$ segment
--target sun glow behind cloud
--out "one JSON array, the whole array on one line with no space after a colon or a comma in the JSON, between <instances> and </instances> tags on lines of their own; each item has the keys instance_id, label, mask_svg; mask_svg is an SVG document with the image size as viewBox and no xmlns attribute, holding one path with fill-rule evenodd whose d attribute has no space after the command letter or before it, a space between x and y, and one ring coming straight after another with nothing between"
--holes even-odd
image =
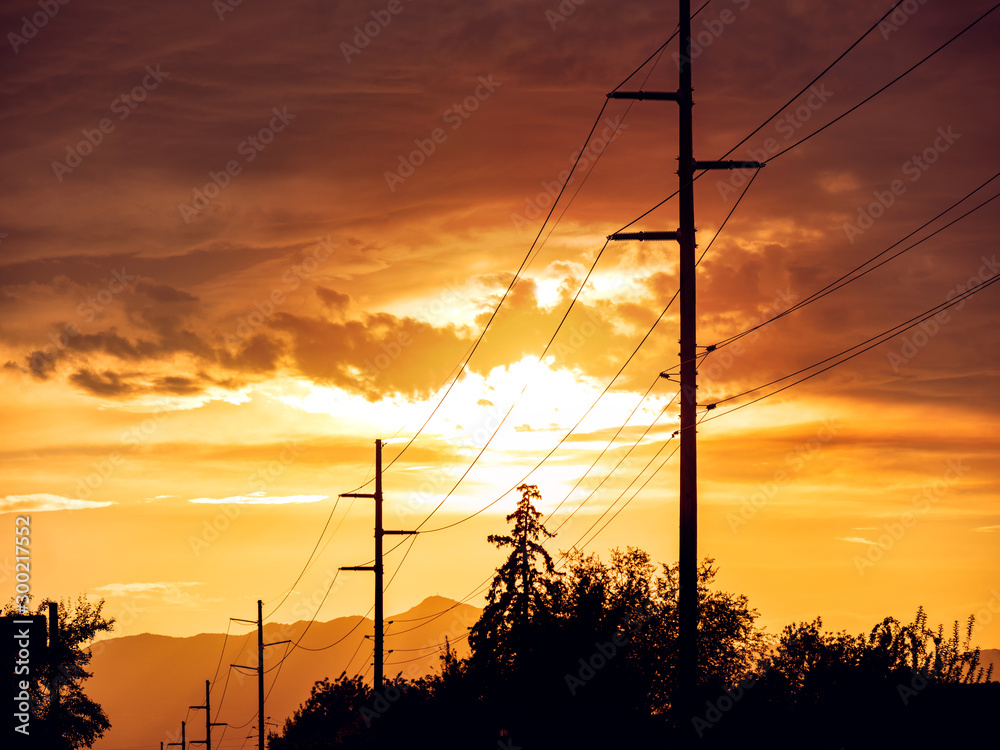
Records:
<instances>
[{"instance_id":1,"label":"sun glow behind cloud","mask_svg":"<svg viewBox=\"0 0 1000 750\"><path fill-rule=\"evenodd\" d=\"M52 560L79 540L74 566L38 565L39 584L65 595L118 582L122 557L143 581L204 581L205 595L229 599L199 620L156 610L128 628L221 629L234 606L288 585L332 506L347 520L327 552L330 567L368 558L371 507L336 503L335 495L371 478L373 439L387 439L387 463L429 422L385 476L389 508L415 524L444 500L430 525L451 523L480 509L525 476L543 489L542 510L552 509L580 481L554 523L594 492L555 544L569 544L624 491L626 500L660 462L645 466L678 426L675 403L625 459L677 387L655 376L677 365L676 307L668 312L607 395L535 473L527 474L569 431L620 368L676 290L677 254L674 243L608 243L547 356L536 362L609 234L674 191L675 145L663 108L637 104L593 173L579 171L532 256L462 376L432 418L432 413L531 246L546 211L525 213L527 203L567 168L597 108L621 119L628 104L606 100L606 85L662 43L674 22L666 5L644 4L611 15L582 10L558 30L560 55L544 18L486 4L409 10L349 67L330 48L331 34L348 38L359 19L348 3L327 7L291 2L278 9L245 5L214 28L200 8L135 3L110 16L76 7L81 25L50 24L8 68L19 111L0 123L9 150L5 158L0 347L7 418L4 475L7 511L45 511ZM724 403L699 426L702 551L719 556L726 589L744 593L774 622L852 610L851 628L923 600L950 611L977 607L995 579L997 511L996 294L989 291L973 299L898 369L885 360L900 339L776 397L730 413ZM739 192L719 193L730 173L713 171L695 185L699 249L713 245L698 269L699 342L714 344L804 297L911 231L987 177L997 160L994 16L946 52L977 75L961 77L940 56L892 89L764 169L716 239ZM797 371L935 304L978 269L996 233L996 215L983 211L855 283L743 340L745 352L722 348L699 364L701 406ZM722 153L842 50L872 11L869 3L754 5L698 59L697 141L703 157ZM430 587L460 598L492 570L487 534L502 532L510 496L432 545L418 540L392 593L418 601ZM824 77L835 99L796 133L803 135L872 92L871 70L894 71L931 50L956 11L926 3L899 34L859 46ZM71 174L55 180L48 166L126 81L132 60L154 54L172 75ZM675 559L676 461L667 464L595 543L595 548L638 543L664 562ZM272 107L285 103L301 116L187 224L176 210ZM491 70L504 85L403 184L389 191L383 176L439 114L467 95L476 76ZM949 460L965 460L971 472L950 487L873 571L857 574L848 537L877 539L923 488L939 480ZM862 235L850 242L843 229L934 137L944 111L963 136ZM202 556L188 555L189 544L230 504L240 511ZM91 318L80 313L123 267L138 277ZM342 615L366 611L371 588L359 585L323 611ZM668 201L635 228L675 229L677 204ZM648 83L671 90L677 71L666 56ZM32 362L70 322L82 335ZM829 420L838 432L818 450L799 455ZM590 473L582 479L652 383L656 386ZM779 60L764 38L785 39L796 63ZM318 264L303 265L329 235L336 248ZM249 49L283 62L264 77ZM475 45L453 45L481 23L491 24ZM83 82L64 73L104 59ZM734 532L726 518L743 511L751 517ZM769 125L746 148L777 135ZM1000 618L992 625L990 645L1000 644ZM251 480L270 470L263 495ZM483 456L445 501L481 449Z\"/></svg>"}]
</instances>

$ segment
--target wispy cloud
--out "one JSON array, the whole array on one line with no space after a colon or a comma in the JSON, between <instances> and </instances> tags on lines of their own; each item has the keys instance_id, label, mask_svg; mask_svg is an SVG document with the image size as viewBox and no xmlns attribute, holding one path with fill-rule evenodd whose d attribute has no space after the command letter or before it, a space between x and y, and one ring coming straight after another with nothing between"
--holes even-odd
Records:
<instances>
[{"instance_id":1,"label":"wispy cloud","mask_svg":"<svg viewBox=\"0 0 1000 750\"><path fill-rule=\"evenodd\" d=\"M248 495L243 495L220 498L212 498L206 497L189 499L189 502L203 504L297 504L312 503L327 499L330 495L302 495L280 496L268 496L264 493L252 493Z\"/></svg>"},{"instance_id":2,"label":"wispy cloud","mask_svg":"<svg viewBox=\"0 0 1000 750\"><path fill-rule=\"evenodd\" d=\"M55 494L38 493L40 494L16 495L9 495L0 500L0 513L6 513L15 512L24 513L67 510L79 510L105 507L115 504L109 501L103 502L63 497Z\"/></svg>"},{"instance_id":3,"label":"wispy cloud","mask_svg":"<svg viewBox=\"0 0 1000 750\"><path fill-rule=\"evenodd\" d=\"M853 543L872 545L875 545L876 543L865 538L861 537L837 537L838 540Z\"/></svg>"},{"instance_id":4,"label":"wispy cloud","mask_svg":"<svg viewBox=\"0 0 1000 750\"><path fill-rule=\"evenodd\" d=\"M159 582L137 583L113 583L94 588L94 591L111 596L123 596L128 595L152 597L178 591L182 588L203 585L198 582Z\"/></svg>"},{"instance_id":5,"label":"wispy cloud","mask_svg":"<svg viewBox=\"0 0 1000 750\"><path fill-rule=\"evenodd\" d=\"M208 602L222 601L218 599L207 599L200 595L186 590L203 584L199 582L181 581L167 582L154 582L112 583L97 587L91 591L95 595L110 598L118 597L122 598L129 597L134 606L140 601L152 602L174 606L201 607Z\"/></svg>"}]
</instances>

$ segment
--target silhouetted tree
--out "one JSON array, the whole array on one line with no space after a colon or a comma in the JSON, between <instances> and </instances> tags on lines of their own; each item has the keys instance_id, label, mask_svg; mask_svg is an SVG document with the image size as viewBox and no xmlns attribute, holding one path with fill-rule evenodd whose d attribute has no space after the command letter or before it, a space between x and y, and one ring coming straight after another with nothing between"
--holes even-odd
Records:
<instances>
[{"instance_id":1,"label":"silhouetted tree","mask_svg":"<svg viewBox=\"0 0 1000 750\"><path fill-rule=\"evenodd\" d=\"M957 620L950 638L945 639L943 626L930 630L924 610L920 607L913 622L906 625L887 617L866 634L824 631L821 618L784 627L775 649L761 660L735 708L724 717L713 717L710 705L703 717L723 728L711 730L712 747L728 747L738 738L766 733L773 747L874 747L901 746L938 747L974 743L989 736L985 724L955 720L960 715L974 716L977 711L995 710L1000 699L1000 684L986 684L991 672L980 667L979 649L971 647L973 619L969 620L962 638Z\"/></svg>"},{"instance_id":2,"label":"silhouetted tree","mask_svg":"<svg viewBox=\"0 0 1000 750\"><path fill-rule=\"evenodd\" d=\"M565 621L568 641L578 641L577 649L611 641L618 645L614 662L601 670L587 687L606 681L609 695L626 696L648 713L663 713L671 707L675 693L678 656L678 567L664 565L660 574L647 553L631 547L624 551L612 550L610 565L604 566L596 556L572 555L567 582ZM715 690L738 681L750 673L766 647L765 637L754 623L759 614L749 607L747 598L711 589L716 573L711 557L704 560L698 570L699 634L699 676L703 690Z\"/></svg>"},{"instance_id":3,"label":"silhouetted tree","mask_svg":"<svg viewBox=\"0 0 1000 750\"><path fill-rule=\"evenodd\" d=\"M270 733L268 740L268 750L315 750L332 747L357 747L372 724L372 717L366 716L365 711L378 712L373 706L373 693L360 676L349 678L343 672L334 682L326 679L314 683L308 700L285 722L281 735Z\"/></svg>"},{"instance_id":4,"label":"silhouetted tree","mask_svg":"<svg viewBox=\"0 0 1000 750\"><path fill-rule=\"evenodd\" d=\"M480 619L470 632L469 641L474 661L480 666L490 665L493 670L504 675L510 675L528 658L533 648L533 640L542 629L551 625L562 596L561 575L556 571L550 555L540 541L554 537L539 521L540 514L531 501L542 499L536 485L521 484L517 489L521 494L515 511L505 518L514 525L510 535L489 535L488 541L501 549L510 548L509 557L498 570L487 595L487 604Z\"/></svg>"},{"instance_id":5,"label":"silhouetted tree","mask_svg":"<svg viewBox=\"0 0 1000 750\"><path fill-rule=\"evenodd\" d=\"M46 663L37 668L30 689L34 711L31 727L32 736L38 744L34 746L63 750L90 747L112 726L101 706L85 694L82 684L93 674L86 669L92 655L83 649L98 633L112 631L115 618L105 618L102 614L104 599L94 604L81 595L75 602L58 602L60 642L55 649L49 648ZM59 713L56 717L52 711L51 690L53 685L57 686L59 697ZM4 615L23 615L13 599L4 607ZM49 599L39 603L33 614L48 616Z\"/></svg>"}]
</instances>

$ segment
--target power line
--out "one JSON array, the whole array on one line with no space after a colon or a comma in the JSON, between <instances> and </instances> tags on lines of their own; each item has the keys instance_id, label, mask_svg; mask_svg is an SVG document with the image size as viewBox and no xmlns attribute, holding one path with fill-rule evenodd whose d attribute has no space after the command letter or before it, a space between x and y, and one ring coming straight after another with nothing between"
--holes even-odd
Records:
<instances>
[{"instance_id":1,"label":"power line","mask_svg":"<svg viewBox=\"0 0 1000 750\"><path fill-rule=\"evenodd\" d=\"M793 144L768 158L764 163L768 163L778 157L803 143L853 112L904 77L946 47L973 27L999 7L999 2L985 13L959 32L953 37L877 91L827 124ZM618 230L619 233L630 227L664 205L680 193L678 189ZM752 133L727 152L727 156L774 118L802 93L801 90L794 98L780 108ZM812 81L811 86L841 59L839 58ZM694 176L693 181L700 179L707 172L703 171ZM859 38L847 51L857 45ZM871 32L870 28L862 38Z\"/></svg>"},{"instance_id":2,"label":"power line","mask_svg":"<svg viewBox=\"0 0 1000 750\"><path fill-rule=\"evenodd\" d=\"M796 100L800 96L807 91L857 46L889 16L904 0L898 0L893 6L853 43L822 71L794 95L790 99L749 134L722 156L721 160L725 158L755 135Z\"/></svg>"},{"instance_id":3,"label":"power line","mask_svg":"<svg viewBox=\"0 0 1000 750\"><path fill-rule=\"evenodd\" d=\"M281 601L265 616L269 618L282 606L301 579L309 567L323 537L338 507L341 497L338 495L329 514L317 540L312 549L308 558L302 569L294 581L285 593Z\"/></svg>"},{"instance_id":4,"label":"power line","mask_svg":"<svg viewBox=\"0 0 1000 750\"><path fill-rule=\"evenodd\" d=\"M581 508L585 505L624 462L641 443L659 420L673 404L680 394L679 390L674 396L663 408L629 449L619 460L617 464L607 473L601 481L579 505L564 519L560 523L553 532L554 534L561 530L564 525L570 521Z\"/></svg>"},{"instance_id":5,"label":"power line","mask_svg":"<svg viewBox=\"0 0 1000 750\"><path fill-rule=\"evenodd\" d=\"M560 200L569 184L589 143L607 107L608 101L606 98L571 168L530 247L510 283L504 292L479 335L464 358L460 365L458 374L451 381L444 395L425 420L396 456L388 462L386 469L400 458L427 426L464 372L508 296L523 272L540 249L539 241ZM675 31L668 40L652 54L621 83L614 90L619 88L641 70L648 62L661 53L679 32ZM707 0L692 17L696 16L709 4ZM592 171L600 157L589 167Z\"/></svg>"},{"instance_id":6,"label":"power line","mask_svg":"<svg viewBox=\"0 0 1000 750\"><path fill-rule=\"evenodd\" d=\"M943 311L982 291L1000 280L1000 276L996 276L991 279L969 289L957 296L874 336L858 344L814 364L760 386L726 398L709 405L707 409L713 409L719 404L742 397L771 386L831 361L839 359L831 364L794 382L746 403L729 409L706 420L710 421L775 395L844 363L895 337ZM855 349L860 350L848 356L844 356Z\"/></svg>"},{"instance_id":7,"label":"power line","mask_svg":"<svg viewBox=\"0 0 1000 750\"><path fill-rule=\"evenodd\" d=\"M449 491L416 528L418 530L441 508L471 471L497 434L531 382L529 378L496 427L470 464ZM540 364L548 352L582 292L607 246L607 240L596 256L583 281L580 285L551 337L536 361Z\"/></svg>"},{"instance_id":8,"label":"power line","mask_svg":"<svg viewBox=\"0 0 1000 750\"><path fill-rule=\"evenodd\" d=\"M1000 3L997 3L988 10L926 56L895 78L833 120L827 123L815 131L766 159L765 164L770 162L814 137L862 106L890 87L955 41L1000 7Z\"/></svg>"},{"instance_id":9,"label":"power line","mask_svg":"<svg viewBox=\"0 0 1000 750\"><path fill-rule=\"evenodd\" d=\"M709 351L721 349L777 320L786 316L864 276L906 252L916 247L1000 197L1000 194L995 195L918 241L906 247L879 263L859 273L863 269L874 261L886 254L951 211L994 180L1000 177L1000 172L996 172L993 176L927 221L891 245L786 310L752 327L718 342L713 347L708 347Z\"/></svg>"},{"instance_id":10,"label":"power line","mask_svg":"<svg viewBox=\"0 0 1000 750\"><path fill-rule=\"evenodd\" d=\"M433 529L426 530L421 533L430 533L445 530L451 528L467 521L479 515L499 502L522 483L528 479L548 458L552 456L555 452L569 437L579 426L582 422L590 413L597 404L609 390L613 384L632 360L652 333L655 328L664 316L678 296L678 292L675 292L656 320L647 332L628 358L595 401L591 405L577 422L543 458L519 481L513 485L510 489L505 492L499 497L494 500L473 513L452 523ZM705 256L715 241L722 232L731 217L742 201L756 177L758 173L756 170L747 184L723 221L719 228L698 259L695 265L698 265ZM570 495L567 495L549 515L554 514ZM540 362L542 357L543 359L552 341L551 339L548 345L539 360ZM509 414L510 410L506 414L497 429L498 431L503 422ZM619 433L631 417L631 413L628 418L619 430ZM598 460L602 457L607 449L607 447L598 458ZM577 487L580 482L587 475L585 474L577 483ZM637 406L642 403L645 398L645 395ZM652 387L652 385L646 393L647 396ZM575 487L568 493L572 495L572 491L576 489ZM436 507L434 512L432 510L431 516L437 509ZM578 298L580 292L578 290L577 296ZM593 270L593 265L591 268L591 273ZM574 297L574 302L576 301L576 297ZM568 315L569 311L568 309L566 315ZM635 410L634 408L632 414L634 414ZM590 469L586 472L589 474ZM593 469L593 465L589 468ZM563 322L566 316L564 315ZM656 382L654 379L654 386ZM522 395L524 391L522 388ZM495 430L494 435L497 434ZM557 328L556 334L559 329ZM571 303L570 310L572 307ZM554 339L555 334L553 334ZM614 439L613 437L611 443Z\"/></svg>"}]
</instances>

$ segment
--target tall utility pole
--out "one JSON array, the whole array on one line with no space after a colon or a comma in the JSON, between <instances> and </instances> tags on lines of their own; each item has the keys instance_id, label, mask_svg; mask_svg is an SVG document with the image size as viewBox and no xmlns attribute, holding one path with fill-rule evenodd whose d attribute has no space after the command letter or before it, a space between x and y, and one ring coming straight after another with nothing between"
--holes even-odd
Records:
<instances>
[{"instance_id":1,"label":"tall utility pole","mask_svg":"<svg viewBox=\"0 0 1000 750\"><path fill-rule=\"evenodd\" d=\"M697 395L696 342L696 301L695 252L696 244L694 214L693 98L691 60L690 0L680 0L679 126L679 151L678 174L679 181L680 285L680 355L681 363L679 530L679 592L678 609L679 631L678 678L683 695L681 706L684 717L693 704L697 680L697 474L696 417Z\"/></svg>"},{"instance_id":2,"label":"tall utility pole","mask_svg":"<svg viewBox=\"0 0 1000 750\"><path fill-rule=\"evenodd\" d=\"M49 683L50 709L51 716L49 721L51 734L60 749L65 746L64 739L62 733L60 697L61 680L60 657L60 634L58 608L58 602L48 602L49 655L51 670Z\"/></svg>"},{"instance_id":3,"label":"tall utility pole","mask_svg":"<svg viewBox=\"0 0 1000 750\"><path fill-rule=\"evenodd\" d=\"M698 647L697 638L698 611L697 592L697 453L696 426L697 396L696 324L697 320L696 291L696 230L694 220L694 173L698 170L761 168L764 164L747 161L696 161L693 155L693 90L692 85L690 0L679 0L679 83L677 92L610 92L609 98L644 100L675 101L679 106L678 138L679 226L677 231L622 232L611 235L609 240L672 240L679 243L680 353L681 372L679 514L679 580L678 613L679 621L678 704L683 718L693 712L697 682Z\"/></svg>"},{"instance_id":4,"label":"tall utility pole","mask_svg":"<svg viewBox=\"0 0 1000 750\"><path fill-rule=\"evenodd\" d=\"M168 746L180 746L182 750L186 750L186 722L182 721L181 742L175 742L167 743Z\"/></svg>"},{"instance_id":5,"label":"tall utility pole","mask_svg":"<svg viewBox=\"0 0 1000 750\"><path fill-rule=\"evenodd\" d=\"M374 653L375 673L373 685L375 690L381 690L384 680L384 596L383 536L388 535L410 535L420 533L417 531L383 530L382 453L383 442L379 439L375 441L375 493L346 493L339 496L343 497L375 499L375 552L374 565L341 567L340 570L357 571L373 571L375 575L374 604L375 629L374 634Z\"/></svg>"},{"instance_id":6,"label":"tall utility pole","mask_svg":"<svg viewBox=\"0 0 1000 750\"><path fill-rule=\"evenodd\" d=\"M204 706L189 706L193 710L206 710L206 739L202 741L198 740L192 740L189 744L204 744L207 750L211 750L211 726L225 726L225 723L215 723L211 722L210 700L210 681L206 679L205 683L206 697Z\"/></svg>"},{"instance_id":7,"label":"tall utility pole","mask_svg":"<svg viewBox=\"0 0 1000 750\"><path fill-rule=\"evenodd\" d=\"M230 666L242 669L256 669L258 678L258 742L259 750L265 750L265 722L264 705L265 701L264 684L264 648L292 642L288 640L267 644L263 642L262 600L258 600L257 604L258 614L256 621L236 618L230 618L234 621L245 623L256 624L258 637L258 665L253 667L234 664Z\"/></svg>"}]
</instances>

